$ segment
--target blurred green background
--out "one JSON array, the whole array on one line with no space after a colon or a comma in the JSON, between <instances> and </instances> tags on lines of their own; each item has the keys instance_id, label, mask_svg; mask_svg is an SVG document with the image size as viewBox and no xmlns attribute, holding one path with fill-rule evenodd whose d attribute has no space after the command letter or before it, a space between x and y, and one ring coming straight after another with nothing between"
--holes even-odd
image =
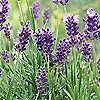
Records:
<instances>
[{"instance_id":1,"label":"blurred green background","mask_svg":"<svg viewBox=\"0 0 100 100\"><path fill-rule=\"evenodd\" d=\"M80 16L79 17L79 22L80 20L79 26L80 24L80 29L81 31L84 27L84 23L85 24L82 20L85 16L86 14L86 10L89 8L94 8L99 14L100 10L100 0L69 0L69 2L66 6L67 12L68 13L76 15ZM57 14L57 5L52 2L52 0L28 0L29 2L30 8L32 4L35 1L39 1L41 5L41 12L40 17L37 22L38 22L38 27L43 27L42 19L43 13L43 9L48 8L50 8L50 19L48 25L49 28L53 31L54 31L54 35L56 30ZM14 37L15 38L17 34L17 31L21 25L20 24L20 20L22 19L20 15L20 11L19 10L17 1L19 0L9 0L9 1L11 4L11 8L9 12L9 19L8 17L7 22L10 22L13 26L13 31L12 33ZM65 13L64 12L64 6L60 5L59 6L59 26L60 26L59 31L59 35L58 39L59 37L58 41L61 37L62 38L66 36L64 24L62 20L63 17ZM26 0L20 0L22 9L23 11L23 13L26 19L27 19L28 11L27 7Z\"/></svg>"}]
</instances>

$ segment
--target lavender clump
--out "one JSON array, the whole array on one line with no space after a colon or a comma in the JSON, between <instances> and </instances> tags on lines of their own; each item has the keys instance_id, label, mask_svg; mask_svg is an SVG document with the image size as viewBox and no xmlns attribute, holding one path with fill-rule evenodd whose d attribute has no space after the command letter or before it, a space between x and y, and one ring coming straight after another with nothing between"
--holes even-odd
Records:
<instances>
[{"instance_id":1,"label":"lavender clump","mask_svg":"<svg viewBox=\"0 0 100 100\"><path fill-rule=\"evenodd\" d=\"M69 0L59 0L59 1L62 5L66 5L67 4Z\"/></svg>"},{"instance_id":2,"label":"lavender clump","mask_svg":"<svg viewBox=\"0 0 100 100\"><path fill-rule=\"evenodd\" d=\"M0 0L0 32L2 29L3 23L5 22L8 16L9 8L10 10L10 5L8 1L9 0Z\"/></svg>"},{"instance_id":3,"label":"lavender clump","mask_svg":"<svg viewBox=\"0 0 100 100\"><path fill-rule=\"evenodd\" d=\"M40 9L40 5L39 1L35 1L37 2L33 2L32 7L33 12L34 16L35 19L39 18Z\"/></svg>"},{"instance_id":4,"label":"lavender clump","mask_svg":"<svg viewBox=\"0 0 100 100\"><path fill-rule=\"evenodd\" d=\"M12 25L11 27L10 23L6 24L4 27L3 25L3 30L7 39L10 40L10 34L12 29Z\"/></svg>"},{"instance_id":5,"label":"lavender clump","mask_svg":"<svg viewBox=\"0 0 100 100\"><path fill-rule=\"evenodd\" d=\"M82 52L82 56L84 61L89 62L92 60L92 45L91 47L90 43L86 42L84 42L83 41L81 50Z\"/></svg>"},{"instance_id":6,"label":"lavender clump","mask_svg":"<svg viewBox=\"0 0 100 100\"><path fill-rule=\"evenodd\" d=\"M45 24L49 18L50 16L50 9L48 8L44 10L43 17L43 23Z\"/></svg>"},{"instance_id":7,"label":"lavender clump","mask_svg":"<svg viewBox=\"0 0 100 100\"><path fill-rule=\"evenodd\" d=\"M38 73L36 77L37 89L37 90L42 92L43 90L44 92L44 86L46 85L47 81L46 72L46 68L41 66L38 71Z\"/></svg>"},{"instance_id":8,"label":"lavender clump","mask_svg":"<svg viewBox=\"0 0 100 100\"><path fill-rule=\"evenodd\" d=\"M31 28L29 28L29 22L24 22L22 27L18 30L18 37L15 41L15 50L21 52L25 50L26 50L26 44L28 44L29 38L30 36L33 32Z\"/></svg>"},{"instance_id":9,"label":"lavender clump","mask_svg":"<svg viewBox=\"0 0 100 100\"><path fill-rule=\"evenodd\" d=\"M87 17L82 20L86 22L86 23L85 27L83 31L85 32L85 38L96 38L100 37L100 24L99 15L93 8L89 8L87 11L86 16Z\"/></svg>"},{"instance_id":10,"label":"lavender clump","mask_svg":"<svg viewBox=\"0 0 100 100\"><path fill-rule=\"evenodd\" d=\"M7 50L5 50L1 51L1 53L2 57L6 63L9 63L10 60L9 55Z\"/></svg>"},{"instance_id":11,"label":"lavender clump","mask_svg":"<svg viewBox=\"0 0 100 100\"><path fill-rule=\"evenodd\" d=\"M97 64L98 70L99 75L100 73L100 59L99 57ZM100 82L100 76L99 78L97 75L96 80Z\"/></svg>"},{"instance_id":12,"label":"lavender clump","mask_svg":"<svg viewBox=\"0 0 100 100\"><path fill-rule=\"evenodd\" d=\"M50 54L54 51L50 48L53 46L55 39L56 38L53 38L52 34L53 36L53 32L51 32L47 27L46 29L42 28L43 29L37 29L35 33L36 39L35 39L38 46L38 49L44 53L49 54Z\"/></svg>"},{"instance_id":13,"label":"lavender clump","mask_svg":"<svg viewBox=\"0 0 100 100\"><path fill-rule=\"evenodd\" d=\"M66 52L68 55L71 51L71 47L67 40L66 39L62 39L61 41L60 39L58 46L57 45L57 50L54 56L54 58L53 58L55 63L59 64L63 64L66 57Z\"/></svg>"}]
</instances>

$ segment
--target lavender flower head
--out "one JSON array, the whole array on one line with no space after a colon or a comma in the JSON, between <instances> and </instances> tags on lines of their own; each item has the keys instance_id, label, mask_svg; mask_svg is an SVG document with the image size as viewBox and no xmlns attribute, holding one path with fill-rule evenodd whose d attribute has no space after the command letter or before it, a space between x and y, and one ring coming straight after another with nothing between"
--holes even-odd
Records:
<instances>
[{"instance_id":1,"label":"lavender flower head","mask_svg":"<svg viewBox=\"0 0 100 100\"><path fill-rule=\"evenodd\" d=\"M67 54L70 53L71 49L69 44L67 40L66 39L62 39L61 41L60 39L58 46L57 45L57 50L54 56L54 62L57 64L63 64L66 57L66 52Z\"/></svg>"},{"instance_id":2,"label":"lavender flower head","mask_svg":"<svg viewBox=\"0 0 100 100\"><path fill-rule=\"evenodd\" d=\"M67 4L69 0L59 0L59 1L62 5L66 5Z\"/></svg>"},{"instance_id":3,"label":"lavender flower head","mask_svg":"<svg viewBox=\"0 0 100 100\"><path fill-rule=\"evenodd\" d=\"M38 71L38 73L36 77L37 89L37 90L42 92L43 90L44 92L44 86L46 85L47 81L46 72L46 68L41 66Z\"/></svg>"},{"instance_id":4,"label":"lavender flower head","mask_svg":"<svg viewBox=\"0 0 100 100\"><path fill-rule=\"evenodd\" d=\"M59 0L53 0L53 3L58 4L59 2Z\"/></svg>"},{"instance_id":5,"label":"lavender flower head","mask_svg":"<svg viewBox=\"0 0 100 100\"><path fill-rule=\"evenodd\" d=\"M6 63L9 63L10 59L9 60L9 55L7 50L3 50L1 53L2 57Z\"/></svg>"},{"instance_id":6,"label":"lavender flower head","mask_svg":"<svg viewBox=\"0 0 100 100\"><path fill-rule=\"evenodd\" d=\"M15 41L15 50L21 52L25 50L26 50L26 44L28 44L30 35L33 33L33 32L31 28L29 28L29 22L24 22L22 27L18 30L18 37Z\"/></svg>"},{"instance_id":7,"label":"lavender flower head","mask_svg":"<svg viewBox=\"0 0 100 100\"><path fill-rule=\"evenodd\" d=\"M90 62L92 59L92 45L91 47L90 43L86 42L84 42L83 41L81 50L82 52L83 60L87 62Z\"/></svg>"},{"instance_id":8,"label":"lavender flower head","mask_svg":"<svg viewBox=\"0 0 100 100\"><path fill-rule=\"evenodd\" d=\"M53 38L52 34L53 36L53 32L51 32L47 27L46 29L42 28L43 29L37 29L35 33L36 39L35 39L37 44L39 48L38 49L44 53L49 54L50 54L54 51L50 48L53 46L55 39L56 38Z\"/></svg>"},{"instance_id":9,"label":"lavender flower head","mask_svg":"<svg viewBox=\"0 0 100 100\"><path fill-rule=\"evenodd\" d=\"M72 46L76 44L78 41L78 37L77 36L79 33L78 28L79 30L78 22L79 24L78 16L74 15L66 14L65 15L63 19L63 23L64 21L67 32L69 42Z\"/></svg>"},{"instance_id":10,"label":"lavender flower head","mask_svg":"<svg viewBox=\"0 0 100 100\"><path fill-rule=\"evenodd\" d=\"M84 30L85 34L85 38L96 38L100 37L99 35L100 33L100 26L99 22L100 22L99 18L99 14L92 8L90 8L87 10L86 17L86 18L82 20L86 22L86 24Z\"/></svg>"},{"instance_id":11,"label":"lavender flower head","mask_svg":"<svg viewBox=\"0 0 100 100\"><path fill-rule=\"evenodd\" d=\"M37 2L33 2L32 7L33 12L34 16L35 19L39 18L40 9L40 5L39 1L35 1Z\"/></svg>"},{"instance_id":12,"label":"lavender flower head","mask_svg":"<svg viewBox=\"0 0 100 100\"><path fill-rule=\"evenodd\" d=\"M49 18L50 16L50 9L48 8L44 10L43 17L43 23L45 24Z\"/></svg>"},{"instance_id":13,"label":"lavender flower head","mask_svg":"<svg viewBox=\"0 0 100 100\"><path fill-rule=\"evenodd\" d=\"M98 70L99 75L100 73L100 59L99 57L97 64ZM100 81L100 77L97 76L96 79L99 83Z\"/></svg>"},{"instance_id":14,"label":"lavender flower head","mask_svg":"<svg viewBox=\"0 0 100 100\"><path fill-rule=\"evenodd\" d=\"M78 30L79 29L78 22L79 24L78 16L75 15L73 16L69 14L65 14L64 19L63 17L63 21L65 24L68 36L72 36L72 37L78 34L79 33Z\"/></svg>"},{"instance_id":15,"label":"lavender flower head","mask_svg":"<svg viewBox=\"0 0 100 100\"><path fill-rule=\"evenodd\" d=\"M12 25L11 27L10 23L6 24L4 27L3 25L3 30L7 39L10 40L10 34L12 29Z\"/></svg>"},{"instance_id":16,"label":"lavender flower head","mask_svg":"<svg viewBox=\"0 0 100 100\"><path fill-rule=\"evenodd\" d=\"M0 0L0 32L2 30L2 26L3 24L6 20L8 16L8 12L11 6L8 1L9 0Z\"/></svg>"}]
</instances>

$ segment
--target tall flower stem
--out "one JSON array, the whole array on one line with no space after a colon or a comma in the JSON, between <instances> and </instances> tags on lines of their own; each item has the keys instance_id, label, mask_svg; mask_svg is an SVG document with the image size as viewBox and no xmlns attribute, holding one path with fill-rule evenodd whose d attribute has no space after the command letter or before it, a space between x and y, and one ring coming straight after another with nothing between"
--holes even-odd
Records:
<instances>
[{"instance_id":1,"label":"tall flower stem","mask_svg":"<svg viewBox=\"0 0 100 100\"><path fill-rule=\"evenodd\" d=\"M59 5L57 5L57 22L56 31L57 29L56 34L56 39L55 43L54 50L56 49L58 37L59 29L59 22L58 24L59 18Z\"/></svg>"},{"instance_id":2,"label":"tall flower stem","mask_svg":"<svg viewBox=\"0 0 100 100\"><path fill-rule=\"evenodd\" d=\"M67 13L66 6L65 4L64 7L64 12Z\"/></svg>"},{"instance_id":3,"label":"tall flower stem","mask_svg":"<svg viewBox=\"0 0 100 100\"><path fill-rule=\"evenodd\" d=\"M76 57L75 47L73 47L72 51L73 59L73 63L72 65L73 69L72 67L73 73L73 86L76 85L76 60L77 62Z\"/></svg>"},{"instance_id":4,"label":"tall flower stem","mask_svg":"<svg viewBox=\"0 0 100 100\"><path fill-rule=\"evenodd\" d=\"M35 31L35 25L33 15L31 12L31 9L30 9L28 0L26 0L26 2L28 10L28 14L30 21L31 26L34 31Z\"/></svg>"},{"instance_id":5,"label":"tall flower stem","mask_svg":"<svg viewBox=\"0 0 100 100\"><path fill-rule=\"evenodd\" d=\"M94 80L97 74L97 70L96 61L96 52L94 44L94 41L92 39L92 46L94 47L93 50L93 78Z\"/></svg>"},{"instance_id":6,"label":"tall flower stem","mask_svg":"<svg viewBox=\"0 0 100 100\"><path fill-rule=\"evenodd\" d=\"M35 100L38 100L39 94L39 90L38 92Z\"/></svg>"},{"instance_id":7,"label":"tall flower stem","mask_svg":"<svg viewBox=\"0 0 100 100\"><path fill-rule=\"evenodd\" d=\"M51 81L50 77L50 73L49 62L49 55L47 55L47 57L45 53L45 58L47 64L48 76L49 89L50 93L49 91L49 100L51 97L50 96L51 90L51 86L50 79Z\"/></svg>"},{"instance_id":8,"label":"tall flower stem","mask_svg":"<svg viewBox=\"0 0 100 100\"><path fill-rule=\"evenodd\" d=\"M25 21L25 20L23 12L20 1L17 1L20 12L20 16L22 17L23 21L24 23Z\"/></svg>"}]
</instances>

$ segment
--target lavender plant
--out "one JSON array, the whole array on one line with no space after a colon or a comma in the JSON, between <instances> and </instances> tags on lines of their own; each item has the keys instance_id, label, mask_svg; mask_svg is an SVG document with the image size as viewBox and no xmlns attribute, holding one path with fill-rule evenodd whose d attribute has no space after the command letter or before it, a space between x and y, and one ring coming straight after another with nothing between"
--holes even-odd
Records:
<instances>
[{"instance_id":1,"label":"lavender plant","mask_svg":"<svg viewBox=\"0 0 100 100\"><path fill-rule=\"evenodd\" d=\"M71 4L72 4L73 0L53 0L52 4L55 3L56 5L52 5L52 8L48 5L50 1L44 1L47 3L44 8L41 2L37 1L32 2L28 0L24 1L27 5L27 8L23 8L23 1L18 0L18 8L19 12L15 15L21 14L18 17L17 22L14 22L17 20L11 21L14 18L10 16L13 13L8 14L10 7L9 0L0 0L0 53L1 51L0 60L0 100L58 100L100 100L100 93L99 95L100 89L100 58L98 59L100 48L99 43L100 39L100 25L99 10L98 12L93 8L88 8L86 12L86 16L83 21L79 20L82 19L80 15L77 16L75 11L71 16L70 12L72 8ZM85 26L83 28L79 26L85 22ZM79 5L76 7L76 2L74 2L74 9L78 7ZM57 11L52 12L55 8L57 5ZM18 29L19 28L14 26L19 25L22 26ZM8 39L4 40L4 35ZM80 13L84 12L79 9ZM12 6L12 11L15 6ZM69 3L68 8L66 5ZM57 25L55 27L55 21ZM13 27L12 27L10 23L12 23ZM54 14L57 15L55 18ZM8 16L10 18L7 20ZM41 9L40 7L41 4ZM48 22L49 19L49 24ZM64 26L63 24L64 21Z\"/></svg>"}]
</instances>

